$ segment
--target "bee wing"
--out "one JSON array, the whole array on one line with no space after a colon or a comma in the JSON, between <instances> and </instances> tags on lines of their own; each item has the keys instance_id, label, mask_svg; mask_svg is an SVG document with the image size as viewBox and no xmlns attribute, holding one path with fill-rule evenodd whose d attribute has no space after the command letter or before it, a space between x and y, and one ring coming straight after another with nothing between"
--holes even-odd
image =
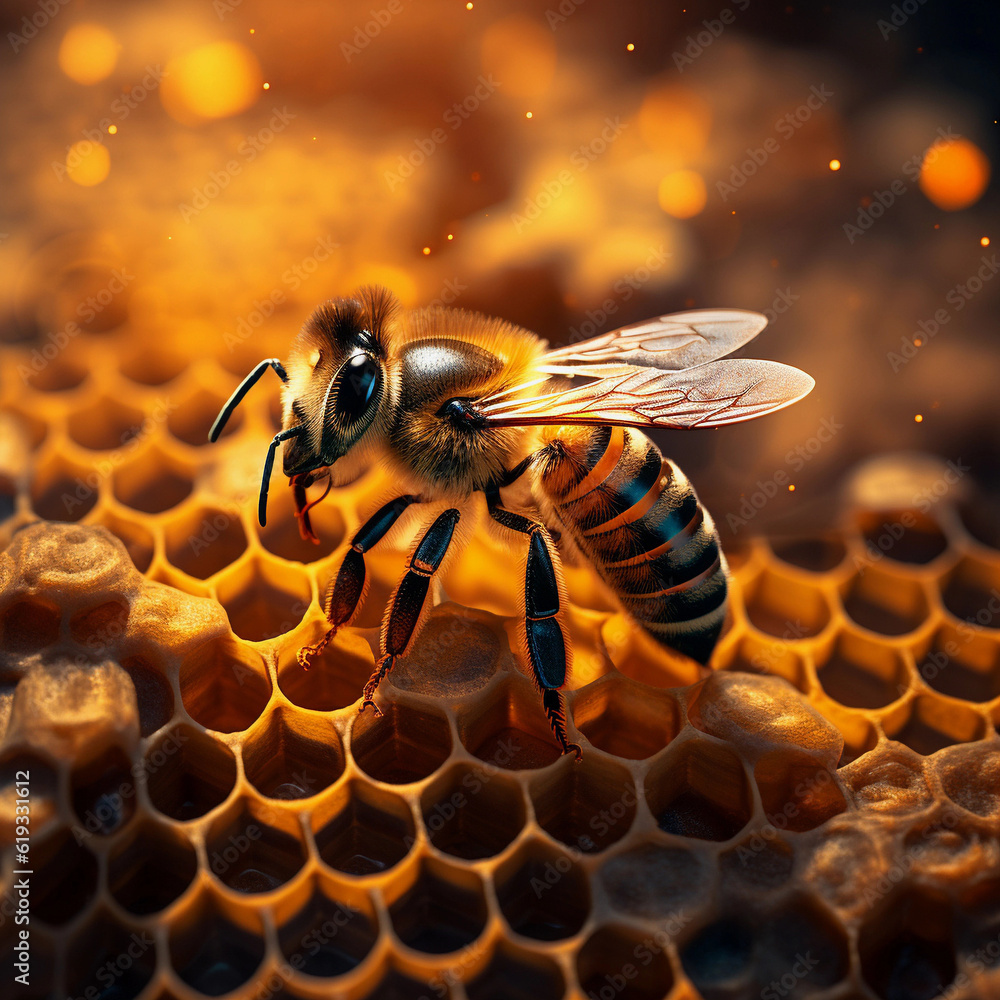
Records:
<instances>
[{"instance_id":1,"label":"bee wing","mask_svg":"<svg viewBox=\"0 0 1000 1000\"><path fill-rule=\"evenodd\" d=\"M482 400L477 407L488 425L519 426L549 424L613 424L638 427L655 426L679 429L719 426L751 419L786 407L807 395L816 384L808 374L788 365L756 359L725 359L680 371L666 371L627 364L588 365L587 372L594 380L577 387L560 388L524 399L511 394L538 382L529 382Z\"/></svg>"},{"instance_id":2,"label":"bee wing","mask_svg":"<svg viewBox=\"0 0 1000 1000\"><path fill-rule=\"evenodd\" d=\"M704 364L729 354L754 338L767 324L766 317L758 313L743 310L723 309L703 309L665 315L621 328L578 344L568 345L549 352L542 358L541 370L561 375L568 366L588 365L615 362L665 370L678 370Z\"/></svg>"}]
</instances>

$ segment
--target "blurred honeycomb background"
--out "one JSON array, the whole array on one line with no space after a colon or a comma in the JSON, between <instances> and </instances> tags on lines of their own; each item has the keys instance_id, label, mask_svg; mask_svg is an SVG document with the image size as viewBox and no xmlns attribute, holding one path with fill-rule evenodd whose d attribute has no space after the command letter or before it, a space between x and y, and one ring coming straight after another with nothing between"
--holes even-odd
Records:
<instances>
[{"instance_id":1,"label":"blurred honeycomb background","mask_svg":"<svg viewBox=\"0 0 1000 1000\"><path fill-rule=\"evenodd\" d=\"M403 0L285 5L254 0L136 3L13 0L3 6L0 318L0 994L77 1000L530 998L915 1000L1000 997L1000 544L995 259L998 10L984 4L689 5ZM206 429L239 378L263 357L280 356L312 306L367 281L387 284L409 307L434 302L500 314L560 344L670 310L721 304L762 310L772 323L746 353L798 365L818 379L813 395L787 412L720 432L656 437L691 477L718 524L734 573L732 616L707 674L645 641L584 566L567 570L575 662L568 711L584 760L560 759L513 643L515 560L481 533L441 583L428 629L379 690L384 717L356 714L385 600L402 568L408 532L370 558L373 589L360 619L305 673L294 653L322 632L321 597L350 535L390 488L376 468L314 510L321 546L300 541L287 488L275 474L267 529L254 521L260 462L279 421L276 380L261 382L212 448ZM30 985L16 984L18 779L30 772Z\"/></svg>"}]
</instances>

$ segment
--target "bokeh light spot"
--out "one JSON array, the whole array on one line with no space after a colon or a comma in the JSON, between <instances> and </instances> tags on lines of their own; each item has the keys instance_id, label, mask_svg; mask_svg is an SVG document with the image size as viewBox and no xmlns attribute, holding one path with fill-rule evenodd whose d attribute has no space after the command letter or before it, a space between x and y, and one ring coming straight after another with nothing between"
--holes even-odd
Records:
<instances>
[{"instance_id":1,"label":"bokeh light spot","mask_svg":"<svg viewBox=\"0 0 1000 1000\"><path fill-rule=\"evenodd\" d=\"M116 64L120 46L112 33L101 25L90 23L80 23L69 29L63 38L58 51L59 66L70 79L85 85L93 84L109 77Z\"/></svg>"},{"instance_id":2,"label":"bokeh light spot","mask_svg":"<svg viewBox=\"0 0 1000 1000\"><path fill-rule=\"evenodd\" d=\"M481 60L484 71L502 82L503 93L517 97L530 97L545 93L551 85L556 65L556 49L551 33L533 20L521 15L515 15L496 22L484 33L481 45Z\"/></svg>"},{"instance_id":3,"label":"bokeh light spot","mask_svg":"<svg viewBox=\"0 0 1000 1000\"><path fill-rule=\"evenodd\" d=\"M677 218L690 218L700 213L705 207L707 195L704 179L696 171L684 169L675 171L667 175L660 181L658 195L659 204L664 211Z\"/></svg>"},{"instance_id":4,"label":"bokeh light spot","mask_svg":"<svg viewBox=\"0 0 1000 1000\"><path fill-rule=\"evenodd\" d=\"M222 118L236 114L251 106L258 99L263 83L261 69L254 54L243 45L230 41L219 41L202 46L169 61L161 89L161 97L165 108L172 117L185 124L196 123L201 120Z\"/></svg>"},{"instance_id":5,"label":"bokeh light spot","mask_svg":"<svg viewBox=\"0 0 1000 1000\"><path fill-rule=\"evenodd\" d=\"M828 166L831 171L838 171L841 167L841 161L835 158L830 160Z\"/></svg>"},{"instance_id":6,"label":"bokeh light spot","mask_svg":"<svg viewBox=\"0 0 1000 1000\"><path fill-rule=\"evenodd\" d=\"M986 189L990 175L990 164L984 153L971 141L961 138L949 142L932 146L924 158L919 179L919 186L930 201L942 210L955 211L968 207L978 201Z\"/></svg>"},{"instance_id":7,"label":"bokeh light spot","mask_svg":"<svg viewBox=\"0 0 1000 1000\"><path fill-rule=\"evenodd\" d=\"M104 145L87 140L81 140L70 147L67 153L66 162L67 174L71 180L82 186L90 187L101 183L108 175L110 168L110 154Z\"/></svg>"}]
</instances>

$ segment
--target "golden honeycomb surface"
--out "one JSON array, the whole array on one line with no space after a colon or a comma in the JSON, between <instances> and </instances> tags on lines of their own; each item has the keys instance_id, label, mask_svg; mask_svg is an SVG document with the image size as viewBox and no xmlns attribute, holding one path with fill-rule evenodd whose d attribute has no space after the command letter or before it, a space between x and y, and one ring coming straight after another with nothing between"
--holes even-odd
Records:
<instances>
[{"instance_id":1,"label":"golden honeycomb surface","mask_svg":"<svg viewBox=\"0 0 1000 1000\"><path fill-rule=\"evenodd\" d=\"M947 466L884 463L859 475L836 523L805 537L753 540L734 552L731 619L707 673L657 647L628 622L585 566L567 568L574 669L567 701L571 738L583 744L583 763L559 755L515 645L517 559L479 533L442 582L428 627L379 688L382 717L356 711L372 665L384 600L402 571L408 537L370 555L371 591L356 627L346 628L306 673L294 655L323 630L322 594L360 517L391 489L375 468L313 510L321 546L300 541L288 491L275 474L268 527L255 524L255 476L278 417L276 391L249 396L217 447L205 444L207 427L238 378L211 355L188 364L165 353L130 351L127 327L33 363L28 349L2 349L0 439L0 840L4 847L0 941L5 970L13 965L16 773L30 772L33 981L21 996L175 1000L205 996L417 1000L806 997L887 999L1000 996L1000 529L970 501L912 505L913 477L949 483Z\"/></svg>"}]
</instances>

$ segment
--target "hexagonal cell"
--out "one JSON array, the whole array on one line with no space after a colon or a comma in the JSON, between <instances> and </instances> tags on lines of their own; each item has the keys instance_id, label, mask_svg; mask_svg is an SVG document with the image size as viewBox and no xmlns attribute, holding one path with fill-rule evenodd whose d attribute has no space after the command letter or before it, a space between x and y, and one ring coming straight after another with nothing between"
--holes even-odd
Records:
<instances>
[{"instance_id":1,"label":"hexagonal cell","mask_svg":"<svg viewBox=\"0 0 1000 1000\"><path fill-rule=\"evenodd\" d=\"M839 774L853 789L856 802L861 807L886 813L913 812L923 809L933 801L934 795L928 783L924 761L907 747L891 742L878 744L870 753L846 766Z\"/></svg>"},{"instance_id":2,"label":"hexagonal cell","mask_svg":"<svg viewBox=\"0 0 1000 1000\"><path fill-rule=\"evenodd\" d=\"M184 821L200 817L224 802L236 784L237 770L235 758L229 747L210 736L188 726L177 726L163 735L146 753L144 765L150 800L161 813L175 820Z\"/></svg>"},{"instance_id":3,"label":"hexagonal cell","mask_svg":"<svg viewBox=\"0 0 1000 1000\"><path fill-rule=\"evenodd\" d=\"M320 858L332 868L349 875L362 876L380 873L396 865L408 854L416 839L413 815L406 801L384 789L377 788L362 780L355 780L332 802L328 796L321 802L311 816L315 841Z\"/></svg>"},{"instance_id":4,"label":"hexagonal cell","mask_svg":"<svg viewBox=\"0 0 1000 1000\"><path fill-rule=\"evenodd\" d=\"M946 899L923 889L905 887L894 892L868 916L859 932L859 946L862 974L866 983L883 1000L893 1000L904 996L909 1000L931 1000L945 992L955 976L953 913Z\"/></svg>"},{"instance_id":5,"label":"hexagonal cell","mask_svg":"<svg viewBox=\"0 0 1000 1000\"><path fill-rule=\"evenodd\" d=\"M918 628L930 614L926 592L918 581L889 573L880 566L871 566L851 579L842 593L842 604L847 615L858 625L871 631L885 635L901 635Z\"/></svg>"},{"instance_id":6,"label":"hexagonal cell","mask_svg":"<svg viewBox=\"0 0 1000 1000\"><path fill-rule=\"evenodd\" d=\"M1000 642L989 633L977 633L965 627L946 624L937 631L928 649L918 657L918 672L928 686L947 696L971 702L986 702L1000 696Z\"/></svg>"},{"instance_id":7,"label":"hexagonal cell","mask_svg":"<svg viewBox=\"0 0 1000 1000\"><path fill-rule=\"evenodd\" d=\"M30 493L32 509L40 518L53 521L72 522L79 521L95 506L99 495L100 477L94 470L63 456L59 455L40 462L35 466Z\"/></svg>"},{"instance_id":8,"label":"hexagonal cell","mask_svg":"<svg viewBox=\"0 0 1000 1000\"><path fill-rule=\"evenodd\" d=\"M576 958L577 975L582 990L588 997L611 996L625 1000L660 1000L672 989L674 980L669 958L662 944L638 930L621 925L606 925L594 931L580 949Z\"/></svg>"},{"instance_id":9,"label":"hexagonal cell","mask_svg":"<svg viewBox=\"0 0 1000 1000\"><path fill-rule=\"evenodd\" d=\"M458 714L458 730L464 746L475 756L491 765L509 770L536 769L548 766L561 757L560 748L555 742L541 706L541 698L526 677L507 677L484 698Z\"/></svg>"},{"instance_id":10,"label":"hexagonal cell","mask_svg":"<svg viewBox=\"0 0 1000 1000\"><path fill-rule=\"evenodd\" d=\"M284 634L294 629L304 617L312 598L312 590L309 577L301 571L269 559L255 558L228 570L218 581L216 587L219 601L225 609L234 632L239 636L250 641L265 641Z\"/></svg>"},{"instance_id":11,"label":"hexagonal cell","mask_svg":"<svg viewBox=\"0 0 1000 1000\"><path fill-rule=\"evenodd\" d=\"M285 646L280 650L277 674L278 685L286 697L298 707L314 711L329 712L348 707L358 702L374 667L374 661L370 647L364 639L349 632L341 631L311 663L310 669L304 669L297 660L298 645ZM322 632L318 627L314 635L302 636L302 643L317 641Z\"/></svg>"},{"instance_id":12,"label":"hexagonal cell","mask_svg":"<svg viewBox=\"0 0 1000 1000\"><path fill-rule=\"evenodd\" d=\"M728 746L704 739L694 739L686 742L673 753L669 752L655 764L646 777L644 794L661 830L678 836L717 841L725 841L736 835L750 819L753 809L749 784L740 758Z\"/></svg>"},{"instance_id":13,"label":"hexagonal cell","mask_svg":"<svg viewBox=\"0 0 1000 1000\"><path fill-rule=\"evenodd\" d=\"M468 1000L562 1000L565 988L565 980L557 964L547 957L504 943L494 953L488 965L464 986Z\"/></svg>"},{"instance_id":14,"label":"hexagonal cell","mask_svg":"<svg viewBox=\"0 0 1000 1000\"><path fill-rule=\"evenodd\" d=\"M47 437L49 428L48 423L35 413L10 405L1 405L0 410L0 427L5 435L15 435L17 440L22 442L32 451L37 450Z\"/></svg>"},{"instance_id":15,"label":"hexagonal cell","mask_svg":"<svg viewBox=\"0 0 1000 1000\"><path fill-rule=\"evenodd\" d=\"M974 814L986 818L995 817L1000 810L1000 749L991 742L984 742L960 746L941 754L937 761L937 769L945 794L956 804Z\"/></svg>"},{"instance_id":16,"label":"hexagonal cell","mask_svg":"<svg viewBox=\"0 0 1000 1000\"><path fill-rule=\"evenodd\" d=\"M395 688L438 697L460 697L482 689L511 657L502 621L494 616L471 610L450 601L433 608L412 649L394 668L388 679Z\"/></svg>"},{"instance_id":17,"label":"hexagonal cell","mask_svg":"<svg viewBox=\"0 0 1000 1000\"><path fill-rule=\"evenodd\" d=\"M432 844L440 851L462 859L473 860L489 857L501 852L518 836L526 820L524 802L520 788L502 774L463 763L455 765L427 786L421 797L421 808L424 827Z\"/></svg>"},{"instance_id":18,"label":"hexagonal cell","mask_svg":"<svg viewBox=\"0 0 1000 1000\"><path fill-rule=\"evenodd\" d=\"M816 669L819 682L828 696L845 706L863 709L878 709L890 704L905 693L909 682L907 664L899 650L852 632L840 632L835 642L827 651L817 656Z\"/></svg>"},{"instance_id":19,"label":"hexagonal cell","mask_svg":"<svg viewBox=\"0 0 1000 1000\"><path fill-rule=\"evenodd\" d=\"M452 740L447 719L438 712L420 707L400 704L393 702L383 703L382 714L377 716L370 710L354 717L352 726L351 749L357 765L373 779L393 784L404 784L421 780L436 771L450 755Z\"/></svg>"},{"instance_id":20,"label":"hexagonal cell","mask_svg":"<svg viewBox=\"0 0 1000 1000\"><path fill-rule=\"evenodd\" d=\"M770 827L759 833L755 833L720 855L719 864L725 885L733 887L740 886L757 893L775 891L789 883L794 869L795 856L790 844Z\"/></svg>"},{"instance_id":21,"label":"hexagonal cell","mask_svg":"<svg viewBox=\"0 0 1000 1000\"><path fill-rule=\"evenodd\" d=\"M807 754L784 748L760 757L755 766L754 774L768 822L772 827L800 832L813 829L847 809L846 800L834 774L821 762Z\"/></svg>"},{"instance_id":22,"label":"hexagonal cell","mask_svg":"<svg viewBox=\"0 0 1000 1000\"><path fill-rule=\"evenodd\" d=\"M829 573L843 562L847 554L846 547L839 536L832 534L773 539L769 539L770 547L778 559L797 568L817 573Z\"/></svg>"},{"instance_id":23,"label":"hexagonal cell","mask_svg":"<svg viewBox=\"0 0 1000 1000\"><path fill-rule=\"evenodd\" d=\"M171 565L197 579L206 579L237 560L247 548L247 540L238 510L234 508L228 511L206 504L200 504L170 519L164 527L165 554Z\"/></svg>"},{"instance_id":24,"label":"hexagonal cell","mask_svg":"<svg viewBox=\"0 0 1000 1000\"><path fill-rule=\"evenodd\" d=\"M481 880L477 874L429 858L425 860L415 881L388 909L396 935L402 943L414 950L430 954L443 954L453 952L472 944L484 930L487 918L487 905Z\"/></svg>"},{"instance_id":25,"label":"hexagonal cell","mask_svg":"<svg viewBox=\"0 0 1000 1000\"><path fill-rule=\"evenodd\" d=\"M13 653L30 654L55 643L59 637L62 611L54 604L39 595L18 600L6 607L0 616L0 646Z\"/></svg>"},{"instance_id":26,"label":"hexagonal cell","mask_svg":"<svg viewBox=\"0 0 1000 1000\"><path fill-rule=\"evenodd\" d=\"M830 610L823 593L814 587L781 575L767 568L748 587L744 596L747 615L753 625L762 632L790 641L796 640L816 635L826 627L830 618Z\"/></svg>"},{"instance_id":27,"label":"hexagonal cell","mask_svg":"<svg viewBox=\"0 0 1000 1000\"><path fill-rule=\"evenodd\" d=\"M82 384L87 375L87 370L83 366L70 361L63 356L49 361L31 372L27 377L28 383L35 389L42 392L61 392L70 390Z\"/></svg>"},{"instance_id":28,"label":"hexagonal cell","mask_svg":"<svg viewBox=\"0 0 1000 1000\"><path fill-rule=\"evenodd\" d=\"M145 573L151 564L155 548L155 539L153 533L144 525L106 509L101 509L89 523L103 525L124 544L130 558L140 573Z\"/></svg>"},{"instance_id":29,"label":"hexagonal cell","mask_svg":"<svg viewBox=\"0 0 1000 1000\"><path fill-rule=\"evenodd\" d=\"M183 443L196 447L208 444L208 433L227 398L200 387L198 390L182 399L170 412L167 419L167 426L172 435ZM243 411L238 408L230 417L219 437L226 437L236 432L243 423Z\"/></svg>"},{"instance_id":30,"label":"hexagonal cell","mask_svg":"<svg viewBox=\"0 0 1000 1000\"><path fill-rule=\"evenodd\" d=\"M246 730L262 713L271 695L271 683L261 655L246 645L229 637L210 639L190 652L182 662L179 676L182 701L189 715L207 728L227 733Z\"/></svg>"},{"instance_id":31,"label":"hexagonal cell","mask_svg":"<svg viewBox=\"0 0 1000 1000\"><path fill-rule=\"evenodd\" d=\"M331 898L318 887L302 908L278 928L279 946L287 962L307 975L317 977L335 977L349 972L362 961L376 944L378 937L378 926L373 916L347 906Z\"/></svg>"},{"instance_id":32,"label":"hexagonal cell","mask_svg":"<svg viewBox=\"0 0 1000 1000\"><path fill-rule=\"evenodd\" d=\"M194 879L197 871L197 858L194 848L182 830L146 819L136 825L129 833L126 839L118 841L108 857L108 887L112 895L124 909L141 917L163 910L183 894Z\"/></svg>"},{"instance_id":33,"label":"hexagonal cell","mask_svg":"<svg viewBox=\"0 0 1000 1000\"><path fill-rule=\"evenodd\" d=\"M884 557L897 562L920 565L931 562L948 549L948 541L938 524L924 513L916 510L863 511L857 516L859 530L870 553L876 558Z\"/></svg>"},{"instance_id":34,"label":"hexagonal cell","mask_svg":"<svg viewBox=\"0 0 1000 1000\"><path fill-rule=\"evenodd\" d=\"M677 704L669 694L612 673L582 689L573 696L572 712L575 725L591 744L614 756L634 760L642 760L659 751L678 734L680 723Z\"/></svg>"},{"instance_id":35,"label":"hexagonal cell","mask_svg":"<svg viewBox=\"0 0 1000 1000\"><path fill-rule=\"evenodd\" d=\"M168 723L173 715L174 705L174 696L164 668L145 655L137 655L124 658L120 665L128 673L135 689L139 715L140 732L143 737L149 736Z\"/></svg>"},{"instance_id":36,"label":"hexagonal cell","mask_svg":"<svg viewBox=\"0 0 1000 1000\"><path fill-rule=\"evenodd\" d=\"M244 766L247 778L258 791L266 797L289 800L307 798L317 794L338 779L344 768L344 757L339 735L330 720L305 717L300 714L278 709L270 714L265 725L257 729L243 747Z\"/></svg>"},{"instance_id":37,"label":"hexagonal cell","mask_svg":"<svg viewBox=\"0 0 1000 1000\"><path fill-rule=\"evenodd\" d=\"M157 963L155 937L147 930L137 930L123 926L108 912L98 912L74 937L68 948L66 982L71 997L97 996L109 989L117 1000L132 1000L140 994L153 976Z\"/></svg>"},{"instance_id":38,"label":"hexagonal cell","mask_svg":"<svg viewBox=\"0 0 1000 1000\"><path fill-rule=\"evenodd\" d=\"M80 610L69 620L69 630L71 638L79 645L85 647L93 654L103 652L114 646L124 634L130 609L124 600L112 599Z\"/></svg>"},{"instance_id":39,"label":"hexagonal cell","mask_svg":"<svg viewBox=\"0 0 1000 1000\"><path fill-rule=\"evenodd\" d=\"M170 381L186 369L188 364L187 358L180 354L144 341L141 348L124 354L119 357L119 369L126 378L141 385L158 386Z\"/></svg>"},{"instance_id":40,"label":"hexagonal cell","mask_svg":"<svg viewBox=\"0 0 1000 1000\"><path fill-rule=\"evenodd\" d=\"M677 912L697 906L699 900L706 898L713 875L705 858L683 848L653 844L645 844L614 856L601 867L598 878L612 907L625 915L651 920L662 920Z\"/></svg>"},{"instance_id":41,"label":"hexagonal cell","mask_svg":"<svg viewBox=\"0 0 1000 1000\"><path fill-rule=\"evenodd\" d=\"M910 713L901 728L891 727L885 722L886 735L894 740L905 744L919 754L928 756L947 746L979 739L984 736L987 728L985 719L971 707L952 702L943 702L934 696L920 695L912 704Z\"/></svg>"},{"instance_id":42,"label":"hexagonal cell","mask_svg":"<svg viewBox=\"0 0 1000 1000\"><path fill-rule=\"evenodd\" d=\"M343 515L338 505L337 489L333 489L326 499L310 509L309 515L313 530L319 539L318 544L302 539L298 521L295 516L293 492L289 489L283 488L273 490L269 496L267 526L257 529L263 547L279 558L304 563L310 563L329 556L343 542L346 532L346 526ZM325 487L321 484L309 492L310 500L318 497Z\"/></svg>"},{"instance_id":43,"label":"hexagonal cell","mask_svg":"<svg viewBox=\"0 0 1000 1000\"><path fill-rule=\"evenodd\" d=\"M93 450L110 450L122 447L142 432L145 418L141 410L106 396L92 402L70 414L67 420L67 428L70 438L82 447Z\"/></svg>"},{"instance_id":44,"label":"hexagonal cell","mask_svg":"<svg viewBox=\"0 0 1000 1000\"><path fill-rule=\"evenodd\" d=\"M1000 629L1000 564L968 555L960 562L942 585L942 599L947 610L959 619L984 628Z\"/></svg>"},{"instance_id":45,"label":"hexagonal cell","mask_svg":"<svg viewBox=\"0 0 1000 1000\"><path fill-rule=\"evenodd\" d=\"M63 828L47 836L40 842L31 842L31 857L33 874L31 884L31 916L52 926L61 926L72 920L88 906L97 894L98 862L94 855L67 829Z\"/></svg>"},{"instance_id":46,"label":"hexagonal cell","mask_svg":"<svg viewBox=\"0 0 1000 1000\"><path fill-rule=\"evenodd\" d=\"M206 905L190 909L170 928L169 951L171 963L181 980L201 994L214 997L228 993L249 980L260 966L265 954L263 930L256 912L249 909L242 911L244 926L238 926L223 915L216 904L206 897ZM255 928L252 932L245 925Z\"/></svg>"},{"instance_id":47,"label":"hexagonal cell","mask_svg":"<svg viewBox=\"0 0 1000 1000\"><path fill-rule=\"evenodd\" d=\"M529 787L537 821L553 838L577 850L589 853L601 851L624 836L630 828L636 812L637 794L631 774L617 762L586 754L581 762L574 761L568 754L558 766L535 777Z\"/></svg>"},{"instance_id":48,"label":"hexagonal cell","mask_svg":"<svg viewBox=\"0 0 1000 1000\"><path fill-rule=\"evenodd\" d=\"M23 796L17 793L24 788L22 771L28 772L30 784L31 826L33 836L40 835L48 823L57 813L62 796L60 792L61 781L52 765L36 754L9 745L0 758L0 835L7 844L15 844L16 806L23 801Z\"/></svg>"},{"instance_id":49,"label":"hexagonal cell","mask_svg":"<svg viewBox=\"0 0 1000 1000\"><path fill-rule=\"evenodd\" d=\"M293 878L305 863L305 851L295 817L269 808L248 798L234 803L214 820L206 834L205 850L209 868L213 875L230 888L243 893L268 892Z\"/></svg>"},{"instance_id":50,"label":"hexagonal cell","mask_svg":"<svg viewBox=\"0 0 1000 1000\"><path fill-rule=\"evenodd\" d=\"M125 826L134 814L136 806L136 791L129 758L121 747L113 746L82 767L75 767L70 777L70 791L73 807L82 829L81 835L108 835Z\"/></svg>"},{"instance_id":51,"label":"hexagonal cell","mask_svg":"<svg viewBox=\"0 0 1000 1000\"><path fill-rule=\"evenodd\" d=\"M113 493L119 501L132 509L149 514L161 513L177 505L193 491L194 469L169 455L155 444L132 457L116 468L113 474Z\"/></svg>"},{"instance_id":52,"label":"hexagonal cell","mask_svg":"<svg viewBox=\"0 0 1000 1000\"><path fill-rule=\"evenodd\" d=\"M705 1000L722 1000L731 996L750 995L753 987L750 981L754 963L755 942L753 930L745 920L727 915L714 921L697 932L680 950L681 961L685 972Z\"/></svg>"},{"instance_id":53,"label":"hexagonal cell","mask_svg":"<svg viewBox=\"0 0 1000 1000\"><path fill-rule=\"evenodd\" d=\"M965 969L981 973L992 963L982 961L997 950L997 941L1000 936L1000 882L994 874L986 877L959 891L956 910L956 931L957 949Z\"/></svg>"}]
</instances>

